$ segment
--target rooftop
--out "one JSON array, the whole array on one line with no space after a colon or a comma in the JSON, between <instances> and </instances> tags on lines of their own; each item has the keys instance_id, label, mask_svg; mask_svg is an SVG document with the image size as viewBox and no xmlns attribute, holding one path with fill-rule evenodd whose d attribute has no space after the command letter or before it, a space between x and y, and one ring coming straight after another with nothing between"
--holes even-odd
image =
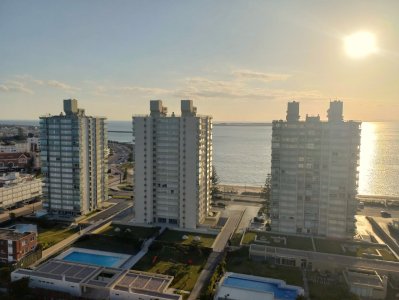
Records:
<instances>
[{"instance_id":1,"label":"rooftop","mask_svg":"<svg viewBox=\"0 0 399 300\"><path fill-rule=\"evenodd\" d=\"M382 279L377 272L373 270L363 269L347 269L345 273L347 279L350 283L355 284L365 285L384 288L383 287L383 283Z\"/></svg>"},{"instance_id":2,"label":"rooftop","mask_svg":"<svg viewBox=\"0 0 399 300\"><path fill-rule=\"evenodd\" d=\"M31 232L27 232L21 233L22 232L17 232L11 229L5 229L0 228L0 240L18 240L31 234Z\"/></svg>"},{"instance_id":3,"label":"rooftop","mask_svg":"<svg viewBox=\"0 0 399 300\"><path fill-rule=\"evenodd\" d=\"M127 291L131 291L148 295L155 296L159 296L164 298L175 299L180 299L179 295L169 294L171 295L165 294L165 291L171 283L174 277L166 275L150 273L131 270L126 273L122 275L120 280L115 284L114 289L118 290Z\"/></svg>"},{"instance_id":4,"label":"rooftop","mask_svg":"<svg viewBox=\"0 0 399 300\"><path fill-rule=\"evenodd\" d=\"M23 269L17 269L14 273L28 276L32 276L60 280L65 280L71 282L78 283L88 287L98 287L130 292L157 297L164 299L178 300L181 299L180 295L166 293L166 290L173 280L173 276L143 272L131 270L125 270L117 268L104 267L60 260L56 259L52 259L33 270Z\"/></svg>"}]
</instances>

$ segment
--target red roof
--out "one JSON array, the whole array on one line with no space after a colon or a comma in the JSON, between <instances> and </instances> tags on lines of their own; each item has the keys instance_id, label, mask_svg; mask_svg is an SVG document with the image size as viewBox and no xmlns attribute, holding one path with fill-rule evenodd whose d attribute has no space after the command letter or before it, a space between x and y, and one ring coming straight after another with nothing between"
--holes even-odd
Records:
<instances>
[{"instance_id":1,"label":"red roof","mask_svg":"<svg viewBox=\"0 0 399 300\"><path fill-rule=\"evenodd\" d=\"M18 159L24 156L25 158L29 158L31 157L29 153L0 153L0 159Z\"/></svg>"}]
</instances>

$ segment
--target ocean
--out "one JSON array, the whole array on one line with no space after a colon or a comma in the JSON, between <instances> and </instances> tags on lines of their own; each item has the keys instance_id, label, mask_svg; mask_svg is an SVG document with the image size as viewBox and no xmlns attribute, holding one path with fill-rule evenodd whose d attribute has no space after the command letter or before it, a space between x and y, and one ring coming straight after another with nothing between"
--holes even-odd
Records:
<instances>
[{"instance_id":1,"label":"ocean","mask_svg":"<svg viewBox=\"0 0 399 300\"><path fill-rule=\"evenodd\" d=\"M250 126L214 126L213 135L213 161L222 184L226 184L254 186L262 186L270 170L271 154L271 126L264 125ZM361 149L359 174L359 194L368 195L380 195L399 196L399 123L393 122L363 122L362 127ZM132 131L131 121L108 121L108 130L115 131ZM121 133L109 132L108 139L123 142L132 142L132 137L130 133ZM0 124L38 125L38 121L0 121Z\"/></svg>"}]
</instances>

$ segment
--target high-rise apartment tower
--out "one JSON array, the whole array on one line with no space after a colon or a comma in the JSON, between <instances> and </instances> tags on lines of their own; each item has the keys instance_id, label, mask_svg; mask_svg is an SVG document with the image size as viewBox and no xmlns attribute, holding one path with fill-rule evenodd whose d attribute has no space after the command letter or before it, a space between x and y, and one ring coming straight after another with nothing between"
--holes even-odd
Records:
<instances>
[{"instance_id":1,"label":"high-rise apartment tower","mask_svg":"<svg viewBox=\"0 0 399 300\"><path fill-rule=\"evenodd\" d=\"M355 230L355 222L354 217L357 206L356 198L358 182L358 167L360 147L360 122L343 120L343 103L339 101L330 102L327 121L321 121L319 116L306 116L306 121L301 121L299 115L299 102L288 102L287 121L274 121L272 139L272 162L271 223L273 231L294 234L304 234L340 238L352 238Z\"/></svg>"},{"instance_id":2,"label":"high-rise apartment tower","mask_svg":"<svg viewBox=\"0 0 399 300\"><path fill-rule=\"evenodd\" d=\"M135 214L136 222L150 224L162 224L184 228L195 228L205 220L210 208L210 200L212 165L212 118L208 116L198 116L191 100L181 100L181 116L167 115L167 108L163 106L160 100L150 101L150 116L133 116L133 129L135 141L134 159L135 163L134 185L135 205Z\"/></svg>"},{"instance_id":3,"label":"high-rise apartment tower","mask_svg":"<svg viewBox=\"0 0 399 300\"><path fill-rule=\"evenodd\" d=\"M44 183L43 191L44 199L44 207L55 217L77 217L85 214L101 206L102 202L107 199L107 170L108 170L106 153L107 145L107 134L105 118L86 116L84 110L78 108L77 99L64 100L64 112L59 115L40 117L40 126L41 160Z\"/></svg>"}]
</instances>

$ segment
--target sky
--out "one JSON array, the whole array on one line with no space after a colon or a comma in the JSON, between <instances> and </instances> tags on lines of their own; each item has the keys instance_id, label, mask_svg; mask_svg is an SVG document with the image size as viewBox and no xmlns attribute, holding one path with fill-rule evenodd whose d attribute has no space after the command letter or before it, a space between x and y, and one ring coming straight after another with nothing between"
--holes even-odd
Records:
<instances>
[{"instance_id":1,"label":"sky","mask_svg":"<svg viewBox=\"0 0 399 300\"><path fill-rule=\"evenodd\" d=\"M286 103L293 100L300 101L301 116L318 114L325 119L330 100L344 100L344 119L371 121L399 121L399 1L342 1L307 0L295 1L179 0L117 1L87 0L25 1L1 0L0 5L0 119L36 119L42 114L62 112L62 99L76 98L89 115L105 116L111 120L130 120L132 115L148 113L150 99L162 99L169 112L179 113L180 99L192 99L200 114L212 115L215 121L240 121L265 122L285 118ZM362 59L351 58L344 51L343 38L359 30L374 33L379 51Z\"/></svg>"}]
</instances>

